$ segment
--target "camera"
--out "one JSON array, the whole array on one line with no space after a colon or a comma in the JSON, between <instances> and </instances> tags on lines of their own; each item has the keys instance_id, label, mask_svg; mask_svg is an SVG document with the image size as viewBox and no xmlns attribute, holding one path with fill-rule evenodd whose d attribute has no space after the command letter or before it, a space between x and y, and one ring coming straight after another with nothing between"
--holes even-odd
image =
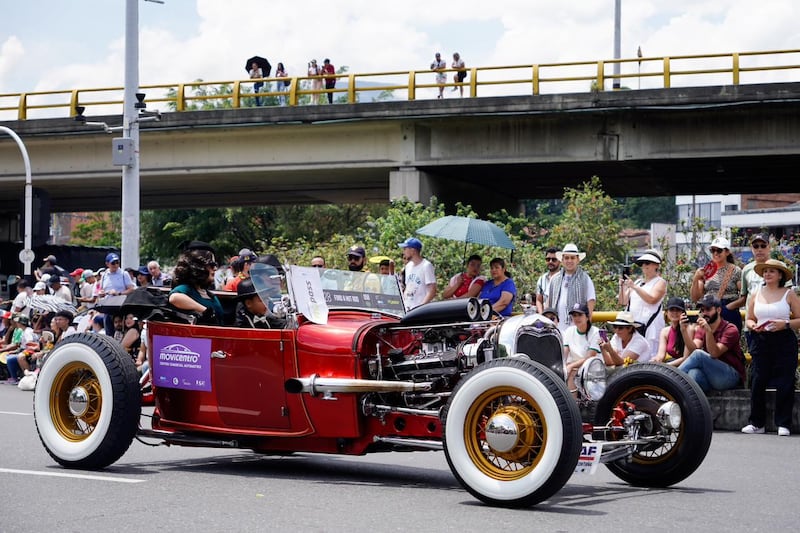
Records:
<instances>
[{"instance_id":1,"label":"camera","mask_svg":"<svg viewBox=\"0 0 800 533\"><path fill-rule=\"evenodd\" d=\"M687 315L687 321L690 323L697 323L699 316L698 314L694 314L692 315Z\"/></svg>"}]
</instances>

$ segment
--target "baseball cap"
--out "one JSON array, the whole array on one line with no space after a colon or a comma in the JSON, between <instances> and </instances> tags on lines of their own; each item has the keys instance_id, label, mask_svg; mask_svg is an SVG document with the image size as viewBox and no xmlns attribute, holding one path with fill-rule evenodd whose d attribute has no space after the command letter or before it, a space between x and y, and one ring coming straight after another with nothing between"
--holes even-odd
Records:
<instances>
[{"instance_id":1,"label":"baseball cap","mask_svg":"<svg viewBox=\"0 0 800 533\"><path fill-rule=\"evenodd\" d=\"M359 258L364 258L366 254L365 251L366 250L362 247L357 245L352 245L349 249L346 255L346 257L351 255L361 257Z\"/></svg>"},{"instance_id":2,"label":"baseball cap","mask_svg":"<svg viewBox=\"0 0 800 533\"><path fill-rule=\"evenodd\" d=\"M61 280L59 276L53 275L47 281L48 284L51 285L57 284L61 284Z\"/></svg>"},{"instance_id":3,"label":"baseball cap","mask_svg":"<svg viewBox=\"0 0 800 533\"><path fill-rule=\"evenodd\" d=\"M712 294L706 294L702 299L698 301L696 305L698 309L703 308L721 307L721 301L716 297Z\"/></svg>"},{"instance_id":4,"label":"baseball cap","mask_svg":"<svg viewBox=\"0 0 800 533\"><path fill-rule=\"evenodd\" d=\"M727 238L723 237L717 237L713 239L709 247L709 248L713 248L726 249L730 250L730 242Z\"/></svg>"},{"instance_id":5,"label":"baseball cap","mask_svg":"<svg viewBox=\"0 0 800 533\"><path fill-rule=\"evenodd\" d=\"M88 279L89 277L93 277L96 275L95 274L91 269L87 269L83 271L82 276L83 279Z\"/></svg>"},{"instance_id":6,"label":"baseball cap","mask_svg":"<svg viewBox=\"0 0 800 533\"><path fill-rule=\"evenodd\" d=\"M120 258L118 254L112 252L112 253L107 254L105 261L107 263L119 262Z\"/></svg>"},{"instance_id":7,"label":"baseball cap","mask_svg":"<svg viewBox=\"0 0 800 533\"><path fill-rule=\"evenodd\" d=\"M685 311L685 302L682 298L676 297L672 297L668 299L665 307L667 310L672 309L680 309L681 311Z\"/></svg>"},{"instance_id":8,"label":"baseball cap","mask_svg":"<svg viewBox=\"0 0 800 533\"><path fill-rule=\"evenodd\" d=\"M150 275L149 271L146 265L140 265L138 268L137 273L145 276Z\"/></svg>"},{"instance_id":9,"label":"baseball cap","mask_svg":"<svg viewBox=\"0 0 800 533\"><path fill-rule=\"evenodd\" d=\"M84 269L80 268L76 268L76 269L71 272L70 272L69 276L74 277L83 275Z\"/></svg>"},{"instance_id":10,"label":"baseball cap","mask_svg":"<svg viewBox=\"0 0 800 533\"><path fill-rule=\"evenodd\" d=\"M34 285L33 290L35 291L42 290L46 290L47 287L46 286L45 282L41 281L39 281Z\"/></svg>"},{"instance_id":11,"label":"baseball cap","mask_svg":"<svg viewBox=\"0 0 800 533\"><path fill-rule=\"evenodd\" d=\"M54 265L57 264L57 260L55 256L53 255L48 255L43 261L43 263L47 263L48 262Z\"/></svg>"},{"instance_id":12,"label":"baseball cap","mask_svg":"<svg viewBox=\"0 0 800 533\"><path fill-rule=\"evenodd\" d=\"M760 240L768 244L769 242L769 238L763 233L757 233L752 236L750 240L750 244Z\"/></svg>"},{"instance_id":13,"label":"baseball cap","mask_svg":"<svg viewBox=\"0 0 800 533\"><path fill-rule=\"evenodd\" d=\"M244 248L239 251L238 256L238 261L243 264L249 262L253 262L257 260L257 255L253 252L246 248Z\"/></svg>"},{"instance_id":14,"label":"baseball cap","mask_svg":"<svg viewBox=\"0 0 800 533\"><path fill-rule=\"evenodd\" d=\"M558 312L555 308L549 307L547 308L545 308L541 314L543 315L552 314L556 316L557 317L558 316Z\"/></svg>"},{"instance_id":15,"label":"baseball cap","mask_svg":"<svg viewBox=\"0 0 800 533\"><path fill-rule=\"evenodd\" d=\"M422 242L418 239L413 237L409 237L403 242L398 244L399 247L404 248L413 248L418 250L422 250Z\"/></svg>"},{"instance_id":16,"label":"baseball cap","mask_svg":"<svg viewBox=\"0 0 800 533\"><path fill-rule=\"evenodd\" d=\"M572 309L570 309L569 314L571 315L575 313L580 313L589 316L590 314L588 307L586 304L581 304L577 303L573 305Z\"/></svg>"}]
</instances>

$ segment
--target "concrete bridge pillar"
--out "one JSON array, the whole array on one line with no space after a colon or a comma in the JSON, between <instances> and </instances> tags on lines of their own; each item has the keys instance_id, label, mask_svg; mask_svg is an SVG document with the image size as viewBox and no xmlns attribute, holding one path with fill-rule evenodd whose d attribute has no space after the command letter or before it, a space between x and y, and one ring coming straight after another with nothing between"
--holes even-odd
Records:
<instances>
[{"instance_id":1,"label":"concrete bridge pillar","mask_svg":"<svg viewBox=\"0 0 800 533\"><path fill-rule=\"evenodd\" d=\"M420 170L415 167L400 167L398 170L390 171L389 176L389 194L390 200L400 199L404 197L414 202L419 202L427 206L430 202L431 196L435 196L439 197L434 177L425 172Z\"/></svg>"}]
</instances>

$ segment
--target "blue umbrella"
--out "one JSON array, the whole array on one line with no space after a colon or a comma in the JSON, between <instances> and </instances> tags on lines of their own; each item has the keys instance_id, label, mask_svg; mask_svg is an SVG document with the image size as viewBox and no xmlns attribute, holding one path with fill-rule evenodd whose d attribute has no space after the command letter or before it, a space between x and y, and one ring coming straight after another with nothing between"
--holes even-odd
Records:
<instances>
[{"instance_id":1,"label":"blue umbrella","mask_svg":"<svg viewBox=\"0 0 800 533\"><path fill-rule=\"evenodd\" d=\"M445 216L434 221L417 230L416 233L423 235L485 246L504 248L514 250L515 246L503 229L490 221L460 216Z\"/></svg>"}]
</instances>

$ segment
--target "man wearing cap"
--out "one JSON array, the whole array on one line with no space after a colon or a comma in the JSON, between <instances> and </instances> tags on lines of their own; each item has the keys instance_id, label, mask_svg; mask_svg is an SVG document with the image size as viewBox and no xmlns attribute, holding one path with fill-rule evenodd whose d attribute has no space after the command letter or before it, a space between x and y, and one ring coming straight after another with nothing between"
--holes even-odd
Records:
<instances>
[{"instance_id":1,"label":"man wearing cap","mask_svg":"<svg viewBox=\"0 0 800 533\"><path fill-rule=\"evenodd\" d=\"M41 280L44 275L48 274L51 276L66 276L66 271L61 267L57 265L57 258L53 255L48 255L44 260L42 266L35 271L34 273L37 280Z\"/></svg>"},{"instance_id":2,"label":"man wearing cap","mask_svg":"<svg viewBox=\"0 0 800 533\"><path fill-rule=\"evenodd\" d=\"M435 298L437 289L434 268L432 264L421 256L422 243L418 238L410 237L398 245L402 248L403 259L407 262L404 268L405 286L403 298L406 309L410 310L429 302Z\"/></svg>"},{"instance_id":3,"label":"man wearing cap","mask_svg":"<svg viewBox=\"0 0 800 533\"><path fill-rule=\"evenodd\" d=\"M81 276L80 293L78 299L78 303L91 310L95 306L97 298L96 291L96 277L94 271L87 269L83 271Z\"/></svg>"},{"instance_id":4,"label":"man wearing cap","mask_svg":"<svg viewBox=\"0 0 800 533\"><path fill-rule=\"evenodd\" d=\"M763 233L757 233L752 236L750 240L750 245L753 256L753 260L743 267L741 277L741 289L739 298L731 302L730 306L737 309L748 305L752 297L764 283L763 277L756 272L756 265L765 263L770 257L770 248L769 237ZM750 332L745 323L743 328L748 344L750 340ZM786 287L791 287L791 279L788 279Z\"/></svg>"},{"instance_id":5,"label":"man wearing cap","mask_svg":"<svg viewBox=\"0 0 800 533\"><path fill-rule=\"evenodd\" d=\"M48 284L54 296L61 299L69 304L73 304L73 296L68 286L61 283L61 279L57 276L53 276L48 279Z\"/></svg>"},{"instance_id":6,"label":"man wearing cap","mask_svg":"<svg viewBox=\"0 0 800 533\"><path fill-rule=\"evenodd\" d=\"M698 326L692 339L688 339L688 320L682 318L681 331L686 341L696 348L678 368L692 377L705 393L711 390L727 390L741 386L745 379L744 359L739 339L740 334L736 326L722 318L721 311L722 304L718 298L712 294L707 294L697 305L700 312L697 322Z\"/></svg>"},{"instance_id":7,"label":"man wearing cap","mask_svg":"<svg viewBox=\"0 0 800 533\"><path fill-rule=\"evenodd\" d=\"M576 244L570 242L556 255L564 268L552 278L548 290L549 306L557 309L559 318L559 329L563 332L572 324L568 311L574 308L575 304L586 305L590 313L590 320L596 303L596 294L594 285L592 280L579 265L580 261L586 257L585 252L580 252Z\"/></svg>"},{"instance_id":8,"label":"man wearing cap","mask_svg":"<svg viewBox=\"0 0 800 533\"><path fill-rule=\"evenodd\" d=\"M381 293L380 278L373 274L367 274L346 279L342 290L353 291L358 291L374 293ZM352 245L345 256L348 263L348 270L351 272L362 272L369 273L369 269L366 265L366 255L365 250L362 246L356 245Z\"/></svg>"},{"instance_id":9,"label":"man wearing cap","mask_svg":"<svg viewBox=\"0 0 800 533\"><path fill-rule=\"evenodd\" d=\"M106 263L107 269L102 278L101 285L100 296L128 295L135 289L135 285L127 272L120 269L120 259L118 255L113 252L106 255Z\"/></svg>"},{"instance_id":10,"label":"man wearing cap","mask_svg":"<svg viewBox=\"0 0 800 533\"><path fill-rule=\"evenodd\" d=\"M73 301L76 302L80 295L80 287L82 280L82 274L85 269L77 268L69 273L70 285L73 297Z\"/></svg>"},{"instance_id":11,"label":"man wearing cap","mask_svg":"<svg viewBox=\"0 0 800 533\"><path fill-rule=\"evenodd\" d=\"M235 326L243 328L268 329L274 328L279 329L284 328L286 324L285 320L277 317L267 309L267 306L255 289L252 279L245 279L240 282L237 287L237 299L238 301L235 314Z\"/></svg>"},{"instance_id":12,"label":"man wearing cap","mask_svg":"<svg viewBox=\"0 0 800 533\"><path fill-rule=\"evenodd\" d=\"M545 251L546 272L540 276L537 282L535 295L537 312L543 315L543 310L550 307L549 296L549 288L551 279L561 271L561 263L558 257L558 249L551 247Z\"/></svg>"}]
</instances>

